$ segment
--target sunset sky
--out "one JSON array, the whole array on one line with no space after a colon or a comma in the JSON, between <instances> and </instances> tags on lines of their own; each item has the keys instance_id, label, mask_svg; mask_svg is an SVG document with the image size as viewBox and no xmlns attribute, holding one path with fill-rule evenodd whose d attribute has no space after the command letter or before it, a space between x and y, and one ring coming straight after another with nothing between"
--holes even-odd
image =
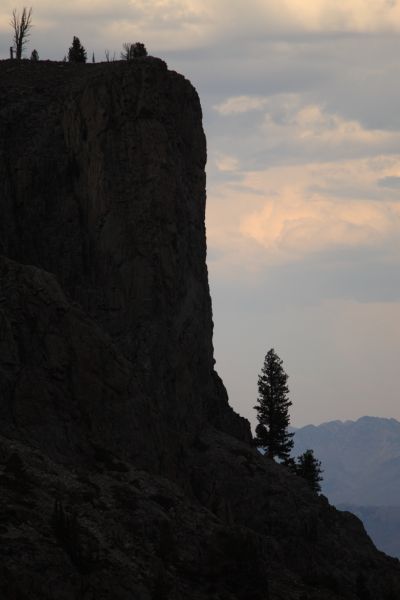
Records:
<instances>
[{"instance_id":1,"label":"sunset sky","mask_svg":"<svg viewBox=\"0 0 400 600\"><path fill-rule=\"evenodd\" d=\"M33 5L33 28L28 50L37 49L41 59L63 59L75 34L99 62L107 49L118 58L123 42L144 41L150 54L164 59L170 67L190 79L200 95L208 144L208 203L207 214L208 262L214 313L217 368L227 387L233 407L254 422L258 375L266 352L274 346L288 372L292 403L292 423L297 426L334 419L353 419L366 414L400 418L399 386L400 318L400 0L212 0L72 0L59 4L46 0L37 0ZM0 8L0 58L7 58L11 41L10 17L13 7L22 8L13 1L2 0Z\"/></svg>"}]
</instances>

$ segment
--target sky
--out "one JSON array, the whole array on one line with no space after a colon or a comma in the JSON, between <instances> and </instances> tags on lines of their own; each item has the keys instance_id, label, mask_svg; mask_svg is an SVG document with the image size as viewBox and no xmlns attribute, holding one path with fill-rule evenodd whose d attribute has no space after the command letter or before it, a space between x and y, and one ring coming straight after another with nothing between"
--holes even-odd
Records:
<instances>
[{"instance_id":1,"label":"sky","mask_svg":"<svg viewBox=\"0 0 400 600\"><path fill-rule=\"evenodd\" d=\"M195 85L201 100L208 146L207 183L207 214L208 266L213 303L216 367L225 382L232 406L254 424L258 376L268 349L275 348L289 376L292 425L297 426L337 419L356 419L363 415L400 418L398 383L400 338L400 0L232 0L70 0L66 3L38 0L33 5L33 25L29 49L37 48L41 59L63 59L75 34L96 60L104 60L106 48L118 58L123 42L143 41L151 55L162 57L171 69L181 72ZM0 7L0 57L7 58L11 42L10 17L13 8L21 8L14 1L2 0Z\"/></svg>"}]
</instances>

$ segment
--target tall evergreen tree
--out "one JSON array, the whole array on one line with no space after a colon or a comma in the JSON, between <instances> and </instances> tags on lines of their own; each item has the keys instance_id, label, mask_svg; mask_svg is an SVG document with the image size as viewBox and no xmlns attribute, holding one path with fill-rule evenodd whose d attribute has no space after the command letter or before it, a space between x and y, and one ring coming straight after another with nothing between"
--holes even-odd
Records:
<instances>
[{"instance_id":1,"label":"tall evergreen tree","mask_svg":"<svg viewBox=\"0 0 400 600\"><path fill-rule=\"evenodd\" d=\"M73 39L72 45L69 49L68 54L68 61L78 63L86 63L87 57L86 49L82 46L78 37L74 36Z\"/></svg>"},{"instance_id":2,"label":"tall evergreen tree","mask_svg":"<svg viewBox=\"0 0 400 600\"><path fill-rule=\"evenodd\" d=\"M321 462L314 457L313 450L308 449L301 455L297 457L297 462L295 470L296 474L306 479L310 486L313 491L317 492L321 492L321 487L320 483L323 479L321 475L324 472L321 468Z\"/></svg>"},{"instance_id":3,"label":"tall evergreen tree","mask_svg":"<svg viewBox=\"0 0 400 600\"><path fill-rule=\"evenodd\" d=\"M287 431L290 420L288 410L292 403L288 398L289 390L287 384L288 377L282 366L283 362L272 348L266 355L261 373L258 380L258 405L254 407L258 413L257 418L259 423L256 429L256 437L255 442L259 447L263 448L268 456L273 459L275 456L283 460L288 460L293 444L293 434Z\"/></svg>"}]
</instances>

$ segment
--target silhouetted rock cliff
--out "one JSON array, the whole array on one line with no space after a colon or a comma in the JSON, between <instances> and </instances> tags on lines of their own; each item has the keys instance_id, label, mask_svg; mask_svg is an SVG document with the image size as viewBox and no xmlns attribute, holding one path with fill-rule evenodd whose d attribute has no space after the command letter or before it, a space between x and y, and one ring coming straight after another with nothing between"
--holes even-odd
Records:
<instances>
[{"instance_id":1,"label":"silhouetted rock cliff","mask_svg":"<svg viewBox=\"0 0 400 600\"><path fill-rule=\"evenodd\" d=\"M207 277L204 219L206 149L198 97L190 83L157 59L148 58L126 63L82 65L4 61L0 64L0 419L1 541L0 596L21 599L201 599L239 600L394 599L400 597L399 562L376 551L357 518L330 507L325 499L313 495L302 481L252 449L249 425L229 407L225 390L213 368L212 319Z\"/></svg>"}]
</instances>

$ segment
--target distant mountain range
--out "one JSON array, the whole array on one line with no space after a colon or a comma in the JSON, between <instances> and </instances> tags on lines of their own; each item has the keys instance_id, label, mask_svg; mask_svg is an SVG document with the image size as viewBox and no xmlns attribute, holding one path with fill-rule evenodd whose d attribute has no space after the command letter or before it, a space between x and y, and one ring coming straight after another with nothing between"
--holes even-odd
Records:
<instances>
[{"instance_id":1,"label":"distant mountain range","mask_svg":"<svg viewBox=\"0 0 400 600\"><path fill-rule=\"evenodd\" d=\"M392 556L400 557L400 507L377 506L373 507L369 506L355 506L342 504L336 506L341 510L346 510L353 513L362 520L366 530L377 547Z\"/></svg>"},{"instance_id":2,"label":"distant mountain range","mask_svg":"<svg viewBox=\"0 0 400 600\"><path fill-rule=\"evenodd\" d=\"M394 419L371 417L366 416L354 421L331 421L318 426L310 425L298 429L292 428L295 433L293 454L297 456L309 448L313 449L316 457L322 462L323 474L322 491L328 498L331 503L344 510L350 510L362 519L368 532L378 547L390 554L400 556L400 422Z\"/></svg>"}]
</instances>

